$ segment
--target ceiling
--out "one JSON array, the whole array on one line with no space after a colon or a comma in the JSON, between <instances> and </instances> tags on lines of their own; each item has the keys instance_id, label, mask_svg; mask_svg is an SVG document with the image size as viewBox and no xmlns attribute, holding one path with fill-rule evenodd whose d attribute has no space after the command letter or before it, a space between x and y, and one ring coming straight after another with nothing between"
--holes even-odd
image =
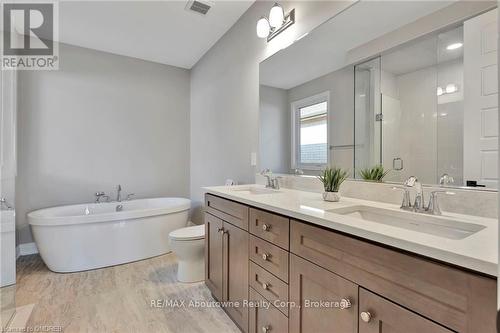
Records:
<instances>
[{"instance_id":1,"label":"ceiling","mask_svg":"<svg viewBox=\"0 0 500 333\"><path fill-rule=\"evenodd\" d=\"M400 75L413 72L421 69L455 60L463 57L463 47L452 50L447 50L447 46L453 43L463 42L463 27L461 26L445 32L432 34L414 43L402 46L386 54L382 58L382 69L395 75Z\"/></svg>"},{"instance_id":2,"label":"ceiling","mask_svg":"<svg viewBox=\"0 0 500 333\"><path fill-rule=\"evenodd\" d=\"M260 64L260 84L285 89L289 89L344 67L348 65L347 58L348 51L431 13L451 4L451 1L376 1L362 0L352 6L323 24L306 36L280 52L270 57Z\"/></svg>"},{"instance_id":3,"label":"ceiling","mask_svg":"<svg viewBox=\"0 0 500 333\"><path fill-rule=\"evenodd\" d=\"M64 43L175 66L190 69L240 17L250 6L254 1L211 1L212 7L205 16L184 9L188 0L182 1L60 1L59 5L59 40Z\"/></svg>"}]
</instances>

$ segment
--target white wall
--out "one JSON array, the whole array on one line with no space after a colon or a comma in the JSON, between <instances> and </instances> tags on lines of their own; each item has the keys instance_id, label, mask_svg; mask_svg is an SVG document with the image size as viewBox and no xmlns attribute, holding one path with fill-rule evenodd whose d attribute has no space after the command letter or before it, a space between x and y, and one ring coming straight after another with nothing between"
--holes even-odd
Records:
<instances>
[{"instance_id":1,"label":"white wall","mask_svg":"<svg viewBox=\"0 0 500 333\"><path fill-rule=\"evenodd\" d=\"M454 178L454 184L460 186L465 185L463 177L464 155L463 157L464 129L464 83L463 79L464 67L463 58L438 65L438 86L444 87L450 83L454 83L458 85L459 91L455 93L438 96L437 115L437 178L446 173L450 175Z\"/></svg>"},{"instance_id":2,"label":"white wall","mask_svg":"<svg viewBox=\"0 0 500 333\"><path fill-rule=\"evenodd\" d=\"M386 71L382 71L382 88L384 120L383 125L383 163L386 169L392 169L393 158L400 157L404 160L404 170L400 171L392 170L385 180L401 182L412 175L417 174L420 180L429 184L437 183L438 177L444 173L453 176L457 185L462 185L463 159L462 153L463 131L463 66L461 58L401 75L396 76ZM437 85L444 87L449 83L456 83L462 91L437 97L435 90Z\"/></svg>"},{"instance_id":3,"label":"white wall","mask_svg":"<svg viewBox=\"0 0 500 333\"><path fill-rule=\"evenodd\" d=\"M60 71L20 71L18 83L18 174L16 187L17 223L20 244L32 241L25 214L32 210L44 207L94 201L93 195L98 189L114 195L116 184L121 184L125 193L135 192L137 197L176 196L189 197L189 140L190 74L188 70L178 68L67 45L60 45Z\"/></svg>"},{"instance_id":4,"label":"white wall","mask_svg":"<svg viewBox=\"0 0 500 333\"><path fill-rule=\"evenodd\" d=\"M437 123L436 119L437 105L436 87L437 79L437 71L435 67L430 67L401 75L397 77L397 82L399 89L399 98L401 110L400 123L400 155L404 162L404 168L400 173L402 181L412 175L417 175L420 181L427 184L435 184L437 177Z\"/></svg>"},{"instance_id":5,"label":"white wall","mask_svg":"<svg viewBox=\"0 0 500 333\"><path fill-rule=\"evenodd\" d=\"M296 8L296 24L269 43L262 39L257 38L255 31L256 22L262 16L268 14L273 2L257 1L217 43L211 48L193 68L191 74L191 194L196 209L193 218L198 223L202 222L200 206L203 199L203 186L218 185L223 184L225 179L229 178L248 183L254 182L255 167L250 165L250 152L258 152L259 115L259 62L279 50L351 4L353 1L291 1L283 3L285 10Z\"/></svg>"},{"instance_id":6,"label":"white wall","mask_svg":"<svg viewBox=\"0 0 500 333\"><path fill-rule=\"evenodd\" d=\"M287 90L261 85L260 86L260 105L259 122L260 138L259 157L260 161L259 165L261 169L268 168L274 172L285 173L289 173L291 166L291 113Z\"/></svg>"},{"instance_id":7,"label":"white wall","mask_svg":"<svg viewBox=\"0 0 500 333\"><path fill-rule=\"evenodd\" d=\"M401 106L399 96L397 81L397 77L393 74L382 69L381 72L381 84L382 106L383 117L382 142L382 164L387 170L391 170L385 177L385 181L394 181L399 182L403 181L400 171L393 170L393 162L394 158L401 158L400 141L402 134L408 130L406 129L401 129Z\"/></svg>"}]
</instances>

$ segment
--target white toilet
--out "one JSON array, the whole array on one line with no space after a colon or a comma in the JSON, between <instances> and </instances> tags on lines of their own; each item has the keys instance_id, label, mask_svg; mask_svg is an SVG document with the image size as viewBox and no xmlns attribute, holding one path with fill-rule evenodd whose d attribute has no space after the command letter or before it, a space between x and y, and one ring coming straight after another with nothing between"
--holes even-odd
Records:
<instances>
[{"instance_id":1,"label":"white toilet","mask_svg":"<svg viewBox=\"0 0 500 333\"><path fill-rule=\"evenodd\" d=\"M204 280L204 249L205 227L204 225L198 225L183 228L172 231L169 235L169 239L173 253L175 253L178 260L178 268L177 279L181 282L198 282Z\"/></svg>"}]
</instances>

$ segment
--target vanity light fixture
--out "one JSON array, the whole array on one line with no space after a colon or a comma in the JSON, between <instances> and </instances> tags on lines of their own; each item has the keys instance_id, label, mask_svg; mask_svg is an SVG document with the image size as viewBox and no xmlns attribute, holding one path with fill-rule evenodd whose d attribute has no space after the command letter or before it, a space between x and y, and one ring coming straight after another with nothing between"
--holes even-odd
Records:
<instances>
[{"instance_id":1,"label":"vanity light fixture","mask_svg":"<svg viewBox=\"0 0 500 333\"><path fill-rule=\"evenodd\" d=\"M271 29L270 24L267 18L266 17L262 17L258 20L256 28L257 36L260 38L265 38L269 36Z\"/></svg>"},{"instance_id":2,"label":"vanity light fixture","mask_svg":"<svg viewBox=\"0 0 500 333\"><path fill-rule=\"evenodd\" d=\"M463 45L463 43L459 42L455 43L453 43L449 45L448 45L446 49L449 50L455 50L461 48Z\"/></svg>"},{"instance_id":3,"label":"vanity light fixture","mask_svg":"<svg viewBox=\"0 0 500 333\"><path fill-rule=\"evenodd\" d=\"M268 42L282 32L295 23L295 9L293 9L286 15L281 5L275 3L271 9L269 14L269 18L263 17L260 18L257 23L256 30L257 36L260 38L267 38Z\"/></svg>"},{"instance_id":4,"label":"vanity light fixture","mask_svg":"<svg viewBox=\"0 0 500 333\"><path fill-rule=\"evenodd\" d=\"M269 15L269 21L270 25L272 28L276 28L280 27L283 23L285 18L284 11L281 5L275 3L271 9Z\"/></svg>"}]
</instances>

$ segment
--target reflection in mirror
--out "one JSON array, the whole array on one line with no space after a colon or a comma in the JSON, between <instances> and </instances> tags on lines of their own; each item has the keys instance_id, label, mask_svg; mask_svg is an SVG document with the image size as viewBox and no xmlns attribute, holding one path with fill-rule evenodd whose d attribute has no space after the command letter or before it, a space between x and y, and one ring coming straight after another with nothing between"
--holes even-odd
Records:
<instances>
[{"instance_id":1,"label":"reflection in mirror","mask_svg":"<svg viewBox=\"0 0 500 333\"><path fill-rule=\"evenodd\" d=\"M382 146L380 162L386 169L392 169L385 180L400 182L416 174L422 183L462 186L481 186L497 188L497 131L496 127L497 105L496 98L490 98L483 89L488 88L496 96L496 58L483 59L481 45L474 40L483 38L480 26L487 16L495 14L496 10L465 21L463 25L427 36L382 55L380 70L380 91L375 83L365 84L367 74L363 70L368 66L372 72L376 69L372 61L356 66L356 139L360 138L359 155L356 159L356 167L377 163L378 141ZM375 116L362 118L371 104L362 98L367 94L365 86L372 95L381 96L380 111L380 127L377 124L377 111L369 110ZM367 138L375 141L365 148ZM495 127L486 128L490 120ZM381 137L377 132L381 127ZM466 116L470 121L464 122Z\"/></svg>"},{"instance_id":2,"label":"reflection in mirror","mask_svg":"<svg viewBox=\"0 0 500 333\"><path fill-rule=\"evenodd\" d=\"M380 119L381 109L381 102L380 85L381 81L380 64L380 57L376 58L356 66L354 71L355 79L355 111L355 176L359 177L361 170L377 165L381 165L381 154L382 122L376 119Z\"/></svg>"},{"instance_id":3,"label":"reflection in mirror","mask_svg":"<svg viewBox=\"0 0 500 333\"><path fill-rule=\"evenodd\" d=\"M349 170L353 170L354 149L353 128L354 119L353 108L353 66L348 67L292 87L273 87L261 84L260 89L260 158L262 168L269 168L275 172L288 173L295 169L303 170L305 174L317 174L328 165L334 165Z\"/></svg>"},{"instance_id":4,"label":"reflection in mirror","mask_svg":"<svg viewBox=\"0 0 500 333\"><path fill-rule=\"evenodd\" d=\"M304 37L260 64L260 150L259 167L282 173L290 173L299 168L306 174L316 175L327 166L334 166L349 170L352 178L361 178L361 171L377 167L381 174L390 169L383 180L401 183L414 174L422 183L455 186L482 186L492 189L497 189L498 130L497 125L497 11L492 4L481 4L476 7L461 5L454 2L425 2L421 1L377 2L361 1L329 20Z\"/></svg>"}]
</instances>

